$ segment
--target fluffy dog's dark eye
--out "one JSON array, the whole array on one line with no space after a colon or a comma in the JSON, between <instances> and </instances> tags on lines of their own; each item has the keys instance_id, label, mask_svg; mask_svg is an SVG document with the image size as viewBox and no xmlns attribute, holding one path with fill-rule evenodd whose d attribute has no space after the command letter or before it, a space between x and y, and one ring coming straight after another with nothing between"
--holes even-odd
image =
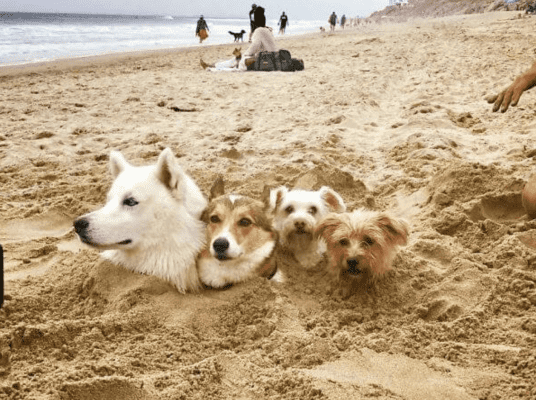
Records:
<instances>
[{"instance_id":1,"label":"fluffy dog's dark eye","mask_svg":"<svg viewBox=\"0 0 536 400\"><path fill-rule=\"evenodd\" d=\"M215 223L219 223L221 221L219 217L216 215L212 215L210 218L210 222Z\"/></svg>"},{"instance_id":2,"label":"fluffy dog's dark eye","mask_svg":"<svg viewBox=\"0 0 536 400\"><path fill-rule=\"evenodd\" d=\"M348 246L350 243L348 239L344 238L340 240L339 239L339 244L344 247Z\"/></svg>"},{"instance_id":3,"label":"fluffy dog's dark eye","mask_svg":"<svg viewBox=\"0 0 536 400\"><path fill-rule=\"evenodd\" d=\"M242 218L238 223L238 224L243 227L247 227L252 224L251 220L250 220L246 218Z\"/></svg>"},{"instance_id":4,"label":"fluffy dog's dark eye","mask_svg":"<svg viewBox=\"0 0 536 400\"><path fill-rule=\"evenodd\" d=\"M294 210L295 209L291 206L287 206L289 207L285 208L285 212L288 214L291 214Z\"/></svg>"},{"instance_id":5,"label":"fluffy dog's dark eye","mask_svg":"<svg viewBox=\"0 0 536 400\"><path fill-rule=\"evenodd\" d=\"M309 213L312 215L315 215L317 212L317 208L314 206L313 206L309 209Z\"/></svg>"},{"instance_id":6,"label":"fluffy dog's dark eye","mask_svg":"<svg viewBox=\"0 0 536 400\"><path fill-rule=\"evenodd\" d=\"M137 205L139 203L132 197L130 197L123 200L123 205L130 207L133 207Z\"/></svg>"},{"instance_id":7,"label":"fluffy dog's dark eye","mask_svg":"<svg viewBox=\"0 0 536 400\"><path fill-rule=\"evenodd\" d=\"M374 240L370 237L369 236L365 236L363 240L363 244L364 243L369 246L372 246L374 244Z\"/></svg>"}]
</instances>

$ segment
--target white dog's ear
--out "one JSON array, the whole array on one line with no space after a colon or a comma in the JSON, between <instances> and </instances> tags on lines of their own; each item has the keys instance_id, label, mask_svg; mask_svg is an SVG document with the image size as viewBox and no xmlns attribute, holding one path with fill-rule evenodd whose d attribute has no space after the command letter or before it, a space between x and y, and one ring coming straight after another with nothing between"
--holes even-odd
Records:
<instances>
[{"instance_id":1,"label":"white dog's ear","mask_svg":"<svg viewBox=\"0 0 536 400\"><path fill-rule=\"evenodd\" d=\"M275 212L276 210L281 204L283 197L288 193L288 189L284 186L279 187L271 190L270 192L269 205L269 209L270 211Z\"/></svg>"},{"instance_id":2,"label":"white dog's ear","mask_svg":"<svg viewBox=\"0 0 536 400\"><path fill-rule=\"evenodd\" d=\"M114 179L125 169L130 165L126 160L120 151L111 151L109 158L109 165L111 173Z\"/></svg>"},{"instance_id":3,"label":"white dog's ear","mask_svg":"<svg viewBox=\"0 0 536 400\"><path fill-rule=\"evenodd\" d=\"M409 233L409 224L403 219L399 219L392 216L386 213L380 213L377 218L377 224L382 230L389 241L391 243L394 245L406 245Z\"/></svg>"},{"instance_id":4,"label":"white dog's ear","mask_svg":"<svg viewBox=\"0 0 536 400\"><path fill-rule=\"evenodd\" d=\"M213 184L210 190L210 194L209 201L210 201L217 197L224 195L225 191L224 182L222 177L218 175L218 177Z\"/></svg>"},{"instance_id":5,"label":"white dog's ear","mask_svg":"<svg viewBox=\"0 0 536 400\"><path fill-rule=\"evenodd\" d=\"M165 148L161 153L158 159L156 166L156 176L168 189L173 190L177 190L179 185L180 185L184 174L181 167L177 163L174 155L170 148Z\"/></svg>"},{"instance_id":6,"label":"white dog's ear","mask_svg":"<svg viewBox=\"0 0 536 400\"><path fill-rule=\"evenodd\" d=\"M323 186L320 190L320 194L325 203L331 211L341 213L346 211L346 206L341 196L328 186Z\"/></svg>"}]
</instances>

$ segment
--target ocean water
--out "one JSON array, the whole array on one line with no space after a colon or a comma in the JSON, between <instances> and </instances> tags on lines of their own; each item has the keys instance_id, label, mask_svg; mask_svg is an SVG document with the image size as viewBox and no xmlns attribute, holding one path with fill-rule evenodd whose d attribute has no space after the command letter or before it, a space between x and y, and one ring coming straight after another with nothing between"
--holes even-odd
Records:
<instances>
[{"instance_id":1,"label":"ocean water","mask_svg":"<svg viewBox=\"0 0 536 400\"><path fill-rule=\"evenodd\" d=\"M199 39L194 35L198 17L109 15L0 12L0 66L5 65L21 64L112 53L194 46L199 45ZM234 39L227 31L239 32L242 28L247 32L244 36L246 46L249 32L249 19L222 19L205 17L209 27L209 38L203 42L202 46L226 43L231 43ZM319 27L326 24L321 21L297 21L289 20L285 36L318 31ZM267 25L273 27L276 38L278 29L277 20L268 20Z\"/></svg>"}]
</instances>

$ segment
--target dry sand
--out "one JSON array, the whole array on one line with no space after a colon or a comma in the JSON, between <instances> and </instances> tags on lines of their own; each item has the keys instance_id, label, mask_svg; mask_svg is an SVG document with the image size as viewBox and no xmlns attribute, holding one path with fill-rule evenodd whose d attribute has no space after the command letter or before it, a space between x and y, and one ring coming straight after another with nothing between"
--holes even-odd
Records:
<instances>
[{"instance_id":1,"label":"dry sand","mask_svg":"<svg viewBox=\"0 0 536 400\"><path fill-rule=\"evenodd\" d=\"M299 73L210 73L199 68L200 55L208 62L229 58L234 45L93 59L28 68L0 69L0 118L0 238L6 253L6 302L0 313L0 399L35 399L536 399L536 223L524 215L519 192L536 164L536 91L524 93L519 105L504 114L495 114L482 97L505 87L534 61L536 17L518 18L518 12L502 12L365 27L329 35L320 33L280 43L305 61L306 70ZM107 170L108 151L119 148L134 164L152 163L164 147L170 146L206 194L217 174L224 174L229 189L259 197L264 183L294 185L297 181L314 188L327 183L341 194L351 209L360 206L393 210L412 221L411 242L396 259L393 271L373 289L344 300L327 293L328 284L320 274L306 274L282 260L289 281L279 286L261 279L227 289L180 296L172 286L153 277L138 275L101 261L96 250L81 248L71 228L73 218L102 205L112 180Z\"/></svg>"}]
</instances>

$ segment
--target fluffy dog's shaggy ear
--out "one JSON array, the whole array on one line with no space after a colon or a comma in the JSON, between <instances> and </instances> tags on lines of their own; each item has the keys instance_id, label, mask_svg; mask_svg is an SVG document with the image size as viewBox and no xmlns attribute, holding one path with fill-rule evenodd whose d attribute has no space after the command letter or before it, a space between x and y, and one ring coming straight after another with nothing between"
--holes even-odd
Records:
<instances>
[{"instance_id":1,"label":"fluffy dog's shaggy ear","mask_svg":"<svg viewBox=\"0 0 536 400\"><path fill-rule=\"evenodd\" d=\"M183 181L183 172L181 167L177 163L174 155L170 149L166 147L161 153L158 159L156 166L156 176L168 189L172 190L176 190Z\"/></svg>"},{"instance_id":2,"label":"fluffy dog's shaggy ear","mask_svg":"<svg viewBox=\"0 0 536 400\"><path fill-rule=\"evenodd\" d=\"M211 187L210 192L209 201L210 201L220 196L224 195L225 191L224 182L222 177L220 176L219 175Z\"/></svg>"},{"instance_id":3,"label":"fluffy dog's shaggy ear","mask_svg":"<svg viewBox=\"0 0 536 400\"><path fill-rule=\"evenodd\" d=\"M328 186L321 187L320 192L322 198L331 211L341 213L346 211L346 206L341 196Z\"/></svg>"},{"instance_id":4,"label":"fluffy dog's shaggy ear","mask_svg":"<svg viewBox=\"0 0 536 400\"><path fill-rule=\"evenodd\" d=\"M288 193L288 189L284 186L281 186L277 188L270 191L270 197L269 201L270 205L270 211L275 212L280 205L284 196Z\"/></svg>"},{"instance_id":5,"label":"fluffy dog's shaggy ear","mask_svg":"<svg viewBox=\"0 0 536 400\"><path fill-rule=\"evenodd\" d=\"M109 159L109 163L110 171L114 179L127 167L130 166L130 165L119 151L111 151L110 154Z\"/></svg>"},{"instance_id":6,"label":"fluffy dog's shaggy ear","mask_svg":"<svg viewBox=\"0 0 536 400\"><path fill-rule=\"evenodd\" d=\"M338 215L334 213L330 213L321 219L316 225L314 231L314 239L316 240L321 237L325 239L329 242L328 238L329 238L340 225L341 221Z\"/></svg>"},{"instance_id":7,"label":"fluffy dog's shaggy ear","mask_svg":"<svg viewBox=\"0 0 536 400\"><path fill-rule=\"evenodd\" d=\"M377 218L378 225L382 230L392 245L406 245L409 233L409 225L404 219L400 219L393 217L386 213L380 213Z\"/></svg>"}]
</instances>

